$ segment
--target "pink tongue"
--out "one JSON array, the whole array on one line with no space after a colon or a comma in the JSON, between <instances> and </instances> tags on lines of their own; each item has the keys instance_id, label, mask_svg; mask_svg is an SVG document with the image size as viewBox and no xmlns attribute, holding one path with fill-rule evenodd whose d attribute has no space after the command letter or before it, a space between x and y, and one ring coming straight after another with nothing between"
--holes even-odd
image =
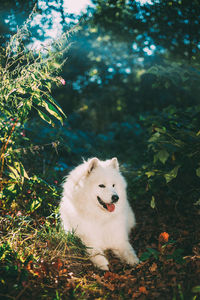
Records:
<instances>
[{"instance_id":1,"label":"pink tongue","mask_svg":"<svg viewBox=\"0 0 200 300\"><path fill-rule=\"evenodd\" d=\"M115 210L115 206L112 202L111 204L107 203L106 204L107 208L109 212L113 212Z\"/></svg>"}]
</instances>

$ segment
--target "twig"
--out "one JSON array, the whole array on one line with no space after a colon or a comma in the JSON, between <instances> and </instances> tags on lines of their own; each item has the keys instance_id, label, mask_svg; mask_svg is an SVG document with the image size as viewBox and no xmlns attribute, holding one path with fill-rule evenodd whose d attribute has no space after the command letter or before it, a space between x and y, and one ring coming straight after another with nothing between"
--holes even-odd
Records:
<instances>
[{"instance_id":1,"label":"twig","mask_svg":"<svg viewBox=\"0 0 200 300\"><path fill-rule=\"evenodd\" d=\"M10 134L5 144L6 145L3 145L1 149L1 153L0 157L1 165L0 178L3 178L4 163L5 155L6 150L9 142L11 138L12 134L13 133L18 122L18 117L12 127ZM0 190L2 193L3 187L3 181L1 181L0 186Z\"/></svg>"},{"instance_id":2,"label":"twig","mask_svg":"<svg viewBox=\"0 0 200 300\"><path fill-rule=\"evenodd\" d=\"M15 300L16 298L15 297L3 294L0 293L0 297L2 297L2 299L9 298Z\"/></svg>"},{"instance_id":3,"label":"twig","mask_svg":"<svg viewBox=\"0 0 200 300\"><path fill-rule=\"evenodd\" d=\"M19 293L15 298L15 300L19 299L25 291L29 286L29 284L27 284Z\"/></svg>"}]
</instances>

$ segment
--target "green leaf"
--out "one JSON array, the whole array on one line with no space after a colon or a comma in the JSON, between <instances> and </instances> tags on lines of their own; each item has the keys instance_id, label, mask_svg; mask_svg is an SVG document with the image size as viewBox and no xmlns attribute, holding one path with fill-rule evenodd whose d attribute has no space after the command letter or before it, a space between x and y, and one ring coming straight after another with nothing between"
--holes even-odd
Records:
<instances>
[{"instance_id":1,"label":"green leaf","mask_svg":"<svg viewBox=\"0 0 200 300\"><path fill-rule=\"evenodd\" d=\"M21 178L22 176L21 180L22 178L22 185L24 181L24 178L29 179L29 177L25 169L24 168L24 167L21 162L19 163Z\"/></svg>"},{"instance_id":2,"label":"green leaf","mask_svg":"<svg viewBox=\"0 0 200 300\"><path fill-rule=\"evenodd\" d=\"M52 115L59 120L60 120L60 121L63 125L63 120L57 109L51 104L43 100L42 101L42 106Z\"/></svg>"},{"instance_id":3,"label":"green leaf","mask_svg":"<svg viewBox=\"0 0 200 300\"><path fill-rule=\"evenodd\" d=\"M147 171L149 172L145 172L145 176L146 174L148 178L149 178L155 175L155 172L153 171Z\"/></svg>"},{"instance_id":4,"label":"green leaf","mask_svg":"<svg viewBox=\"0 0 200 300\"><path fill-rule=\"evenodd\" d=\"M30 99L26 101L25 106L27 110L31 110L32 106L32 100Z\"/></svg>"},{"instance_id":5,"label":"green leaf","mask_svg":"<svg viewBox=\"0 0 200 300\"><path fill-rule=\"evenodd\" d=\"M159 252L156 250L151 248L147 248L147 252L142 253L142 254L140 258L141 261L144 261L148 259L152 256L154 256L155 259L158 259L159 257Z\"/></svg>"},{"instance_id":6,"label":"green leaf","mask_svg":"<svg viewBox=\"0 0 200 300\"><path fill-rule=\"evenodd\" d=\"M42 203L42 200L39 196L38 199L33 200L30 206L30 212L34 212L36 210L40 207Z\"/></svg>"},{"instance_id":7,"label":"green leaf","mask_svg":"<svg viewBox=\"0 0 200 300\"><path fill-rule=\"evenodd\" d=\"M160 136L160 134L161 133L157 132L155 133L154 133L148 141L150 142L154 142L158 140Z\"/></svg>"},{"instance_id":8,"label":"green leaf","mask_svg":"<svg viewBox=\"0 0 200 300\"><path fill-rule=\"evenodd\" d=\"M55 105L53 105L47 101L44 100L39 98L41 96L37 96L34 98L34 102L38 105L44 107L46 110L47 111L56 118L63 124L63 120L60 113L59 114L59 110L65 117L65 115L60 107L55 103L54 104ZM51 101L53 103L52 99L53 99L52 97L48 96L49 101Z\"/></svg>"},{"instance_id":9,"label":"green leaf","mask_svg":"<svg viewBox=\"0 0 200 300\"><path fill-rule=\"evenodd\" d=\"M51 92L51 83L50 82L46 82L45 85L49 92Z\"/></svg>"},{"instance_id":10,"label":"green leaf","mask_svg":"<svg viewBox=\"0 0 200 300\"><path fill-rule=\"evenodd\" d=\"M7 187L7 190L12 191L14 191L16 187L16 184L14 183L7 185L6 189Z\"/></svg>"},{"instance_id":11,"label":"green leaf","mask_svg":"<svg viewBox=\"0 0 200 300\"><path fill-rule=\"evenodd\" d=\"M18 173L21 174L20 165L20 163L16 161L15 163L14 161L14 166Z\"/></svg>"},{"instance_id":12,"label":"green leaf","mask_svg":"<svg viewBox=\"0 0 200 300\"><path fill-rule=\"evenodd\" d=\"M165 163L167 160L169 156L169 154L165 149L160 151L154 156L154 163L158 160L164 164L165 164Z\"/></svg>"},{"instance_id":13,"label":"green leaf","mask_svg":"<svg viewBox=\"0 0 200 300\"><path fill-rule=\"evenodd\" d=\"M164 127L160 128L156 127L153 129L160 133L166 133L166 128Z\"/></svg>"},{"instance_id":14,"label":"green leaf","mask_svg":"<svg viewBox=\"0 0 200 300\"><path fill-rule=\"evenodd\" d=\"M198 286L196 286L192 288L192 292L195 293L200 293L200 285Z\"/></svg>"},{"instance_id":15,"label":"green leaf","mask_svg":"<svg viewBox=\"0 0 200 300\"><path fill-rule=\"evenodd\" d=\"M193 204L195 205L199 205L200 207L200 198Z\"/></svg>"},{"instance_id":16,"label":"green leaf","mask_svg":"<svg viewBox=\"0 0 200 300\"><path fill-rule=\"evenodd\" d=\"M164 175L165 178L167 183L168 183L175 178L176 178L176 177L178 173L178 171L180 167L180 165L177 166L168 173Z\"/></svg>"},{"instance_id":17,"label":"green leaf","mask_svg":"<svg viewBox=\"0 0 200 300\"><path fill-rule=\"evenodd\" d=\"M200 130L195 134L198 136L200 135Z\"/></svg>"},{"instance_id":18,"label":"green leaf","mask_svg":"<svg viewBox=\"0 0 200 300\"><path fill-rule=\"evenodd\" d=\"M30 179L29 178L29 177L23 166L21 162L14 161L14 166L7 165L9 169L10 169L12 173L8 175L10 176L10 177L18 180L20 179L22 185L24 182L24 178Z\"/></svg>"},{"instance_id":19,"label":"green leaf","mask_svg":"<svg viewBox=\"0 0 200 300\"><path fill-rule=\"evenodd\" d=\"M196 174L199 178L200 177L200 167L196 169Z\"/></svg>"},{"instance_id":20,"label":"green leaf","mask_svg":"<svg viewBox=\"0 0 200 300\"><path fill-rule=\"evenodd\" d=\"M38 109L37 110L39 115L43 120L52 125L53 128L55 125L49 117L43 112Z\"/></svg>"},{"instance_id":21,"label":"green leaf","mask_svg":"<svg viewBox=\"0 0 200 300\"><path fill-rule=\"evenodd\" d=\"M52 103L53 103L55 107L59 110L61 114L63 114L64 117L67 118L66 114L65 114L59 105L56 101L57 100L53 99L54 98L50 95L49 94L48 100Z\"/></svg>"},{"instance_id":22,"label":"green leaf","mask_svg":"<svg viewBox=\"0 0 200 300\"><path fill-rule=\"evenodd\" d=\"M156 250L152 248L147 248L148 251L156 258L160 257L159 256L159 252Z\"/></svg>"},{"instance_id":23,"label":"green leaf","mask_svg":"<svg viewBox=\"0 0 200 300\"><path fill-rule=\"evenodd\" d=\"M149 252L145 252L141 254L143 255L140 256L140 261L145 261L151 257L151 253Z\"/></svg>"},{"instance_id":24,"label":"green leaf","mask_svg":"<svg viewBox=\"0 0 200 300\"><path fill-rule=\"evenodd\" d=\"M14 178L19 179L20 177L20 175L16 169L16 168L9 165L7 165L10 170L11 170L12 174L13 175L14 175ZM13 176L11 176L9 177L13 178Z\"/></svg>"},{"instance_id":25,"label":"green leaf","mask_svg":"<svg viewBox=\"0 0 200 300\"><path fill-rule=\"evenodd\" d=\"M152 209L153 208L154 209L156 205L155 204L155 197L153 195L152 197L150 205Z\"/></svg>"}]
</instances>

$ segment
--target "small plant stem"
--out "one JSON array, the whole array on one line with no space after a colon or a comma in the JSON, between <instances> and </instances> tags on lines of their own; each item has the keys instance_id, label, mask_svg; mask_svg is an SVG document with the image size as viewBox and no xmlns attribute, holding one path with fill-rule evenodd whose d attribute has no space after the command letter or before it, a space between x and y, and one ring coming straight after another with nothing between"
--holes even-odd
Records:
<instances>
[{"instance_id":1,"label":"small plant stem","mask_svg":"<svg viewBox=\"0 0 200 300\"><path fill-rule=\"evenodd\" d=\"M2 147L1 149L0 160L1 164L0 179L1 181L0 186L0 190L2 193L3 187L3 177L4 163L6 150L9 142L14 131L19 119L17 118L11 129L10 135L9 136L6 142Z\"/></svg>"}]
</instances>

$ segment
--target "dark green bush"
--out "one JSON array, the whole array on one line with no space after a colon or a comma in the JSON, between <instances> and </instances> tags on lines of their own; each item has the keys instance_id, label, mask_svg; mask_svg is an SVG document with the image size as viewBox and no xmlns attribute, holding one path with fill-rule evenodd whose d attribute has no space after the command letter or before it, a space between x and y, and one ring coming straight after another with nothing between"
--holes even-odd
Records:
<instances>
[{"instance_id":1,"label":"dark green bush","mask_svg":"<svg viewBox=\"0 0 200 300\"><path fill-rule=\"evenodd\" d=\"M200 106L196 106L190 107L185 110L171 106L160 112L156 112L152 115L147 114L140 117L145 127L147 127L149 132L148 147L147 155L149 160L138 173L139 177L143 182L145 190L151 197L151 204L153 208L157 199L162 201L162 197L171 198L173 208L178 202L182 208L185 205L198 204L200 199L200 190L199 186L200 180L200 134L199 130L200 126Z\"/></svg>"}]
</instances>

